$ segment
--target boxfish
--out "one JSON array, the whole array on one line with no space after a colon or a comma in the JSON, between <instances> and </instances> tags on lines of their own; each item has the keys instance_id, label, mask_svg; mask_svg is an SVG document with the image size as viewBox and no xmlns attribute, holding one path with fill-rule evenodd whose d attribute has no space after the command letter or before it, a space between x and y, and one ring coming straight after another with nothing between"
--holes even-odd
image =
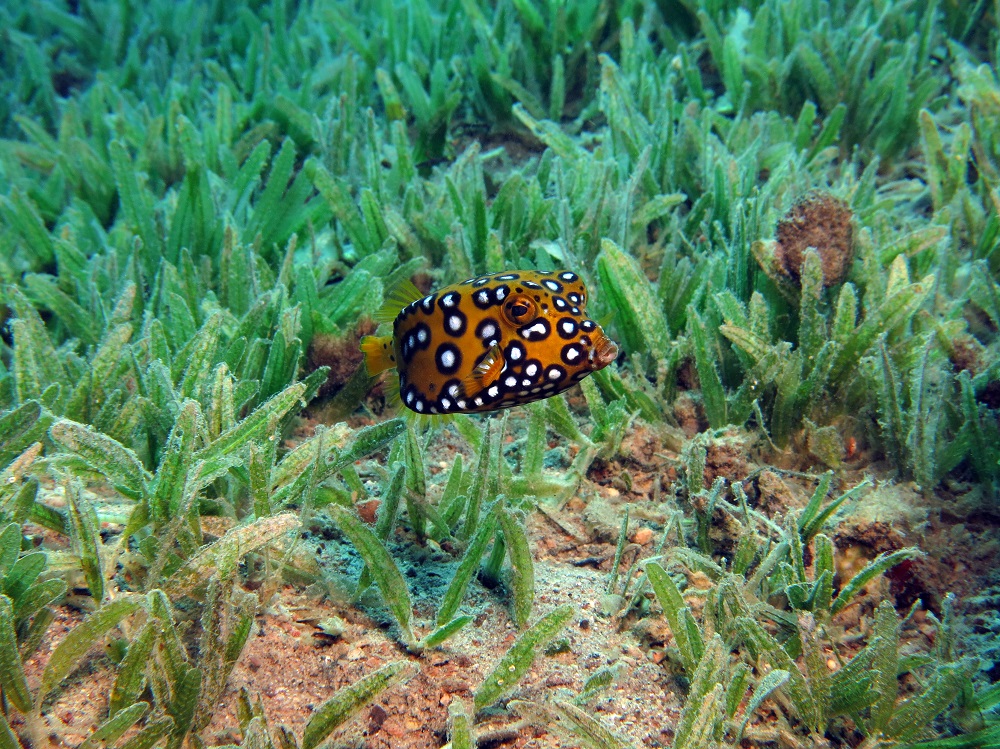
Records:
<instances>
[{"instance_id":1,"label":"boxfish","mask_svg":"<svg viewBox=\"0 0 1000 749\"><path fill-rule=\"evenodd\" d=\"M514 270L474 277L424 296L409 280L392 291L375 321L392 323L392 335L366 336L360 341L368 373L373 376L390 369L398 370L399 399L408 409L424 415L484 412L503 409L553 396L615 361L619 347L607 336L600 325L586 315L587 290L579 275L569 270L539 271Z\"/></svg>"}]
</instances>

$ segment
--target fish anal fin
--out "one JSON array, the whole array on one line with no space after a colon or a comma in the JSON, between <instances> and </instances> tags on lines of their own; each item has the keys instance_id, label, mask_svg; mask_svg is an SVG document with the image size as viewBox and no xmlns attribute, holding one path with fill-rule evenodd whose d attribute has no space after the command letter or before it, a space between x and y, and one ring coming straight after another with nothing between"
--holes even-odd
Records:
<instances>
[{"instance_id":1,"label":"fish anal fin","mask_svg":"<svg viewBox=\"0 0 1000 749\"><path fill-rule=\"evenodd\" d=\"M364 356L364 360L367 371L370 376L374 376L386 370L396 367L395 355L392 336L388 335L385 336L363 336L359 346Z\"/></svg>"},{"instance_id":2,"label":"fish anal fin","mask_svg":"<svg viewBox=\"0 0 1000 749\"><path fill-rule=\"evenodd\" d=\"M383 384L386 406L390 409L397 412L401 410L408 411L403 405L400 390L400 382L398 372L390 372L386 377Z\"/></svg>"},{"instance_id":3,"label":"fish anal fin","mask_svg":"<svg viewBox=\"0 0 1000 749\"><path fill-rule=\"evenodd\" d=\"M464 398L468 399L473 397L497 381L505 365L504 357L498 345L493 345L482 360L469 375L462 379L461 386Z\"/></svg>"},{"instance_id":4,"label":"fish anal fin","mask_svg":"<svg viewBox=\"0 0 1000 749\"><path fill-rule=\"evenodd\" d=\"M424 294L408 279L404 279L393 287L386 296L382 307L372 317L378 323L390 323L395 321L401 311L411 303L423 298Z\"/></svg>"},{"instance_id":5,"label":"fish anal fin","mask_svg":"<svg viewBox=\"0 0 1000 749\"><path fill-rule=\"evenodd\" d=\"M454 421L454 414L439 414L419 413L406 406L402 399L400 389L400 379L397 372L390 372L385 378L384 382L385 402L388 409L404 419L420 433L425 432L432 424L447 424Z\"/></svg>"}]
</instances>

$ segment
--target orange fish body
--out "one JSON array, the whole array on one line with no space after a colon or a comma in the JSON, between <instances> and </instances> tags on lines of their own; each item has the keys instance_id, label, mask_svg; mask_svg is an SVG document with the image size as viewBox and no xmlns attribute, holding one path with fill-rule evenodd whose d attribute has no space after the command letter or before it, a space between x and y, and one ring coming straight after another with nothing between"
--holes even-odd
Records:
<instances>
[{"instance_id":1,"label":"orange fish body","mask_svg":"<svg viewBox=\"0 0 1000 749\"><path fill-rule=\"evenodd\" d=\"M360 343L370 375L394 367L399 371L399 396L405 406L420 414L452 414L498 410L549 397L565 390L591 373L611 364L619 350L597 323L586 316L587 289L577 274L566 270L545 272L529 271L507 271L466 280L419 298L396 293L389 299L382 320L395 313L392 336L366 336Z\"/></svg>"}]
</instances>

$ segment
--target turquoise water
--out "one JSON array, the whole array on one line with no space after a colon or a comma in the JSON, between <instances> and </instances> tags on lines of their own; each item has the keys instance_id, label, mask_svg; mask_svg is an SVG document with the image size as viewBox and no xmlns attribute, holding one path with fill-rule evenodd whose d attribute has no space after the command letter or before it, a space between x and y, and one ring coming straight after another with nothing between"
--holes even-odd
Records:
<instances>
[{"instance_id":1,"label":"turquoise water","mask_svg":"<svg viewBox=\"0 0 1000 749\"><path fill-rule=\"evenodd\" d=\"M403 2L79 2L0 4L0 467L11 480L0 493L0 519L11 528L10 557L60 538L94 611L120 594L225 577L198 554L219 536L200 530L204 516L249 529L218 566L245 582L267 566L261 547L315 510L392 496L394 470L404 465L406 492L390 559L436 544L450 572L491 510L516 530L533 506L601 494L617 519L631 503L656 537L731 571L738 552L753 571L769 549L797 538L809 551L776 565L769 605L824 619L823 536L853 562L829 570L837 593L848 584L845 570L915 543L931 558L878 569L879 589L903 616L916 599L942 619L950 590L969 634L915 678L957 689L960 654L979 688L996 679L996 524L1000 495L1000 139L1000 37L996 4L977 2L819 2L448 0ZM373 381L360 365L359 338L376 332L375 314L403 281L425 293L490 272L569 268L587 284L587 310L622 350L618 360L563 395L512 411L501 451L479 421L396 423L392 381ZM795 714L797 736L858 745L863 728L835 730ZM518 567L501 546L483 543L487 574ZM428 633L406 633L405 604L382 591L406 646ZM871 600L851 634L869 635L877 605ZM508 602L516 619L528 598L520 579ZM414 597L425 603L444 595L438 581ZM945 733L975 726L963 719L935 724ZM21 648L35 613L13 628ZM373 559L349 552L351 574ZM650 616L646 597L628 615ZM815 515L848 492L834 514ZM675 672L696 664L685 652Z\"/></svg>"}]
</instances>

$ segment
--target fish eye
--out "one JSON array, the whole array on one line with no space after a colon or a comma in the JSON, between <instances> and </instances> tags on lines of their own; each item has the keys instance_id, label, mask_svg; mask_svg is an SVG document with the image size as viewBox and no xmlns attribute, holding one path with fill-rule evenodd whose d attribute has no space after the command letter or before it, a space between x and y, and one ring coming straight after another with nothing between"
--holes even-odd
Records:
<instances>
[{"instance_id":1,"label":"fish eye","mask_svg":"<svg viewBox=\"0 0 1000 749\"><path fill-rule=\"evenodd\" d=\"M511 298L504 306L504 312L509 321L515 324L522 324L532 319L536 316L537 306L529 297L523 296Z\"/></svg>"}]
</instances>

